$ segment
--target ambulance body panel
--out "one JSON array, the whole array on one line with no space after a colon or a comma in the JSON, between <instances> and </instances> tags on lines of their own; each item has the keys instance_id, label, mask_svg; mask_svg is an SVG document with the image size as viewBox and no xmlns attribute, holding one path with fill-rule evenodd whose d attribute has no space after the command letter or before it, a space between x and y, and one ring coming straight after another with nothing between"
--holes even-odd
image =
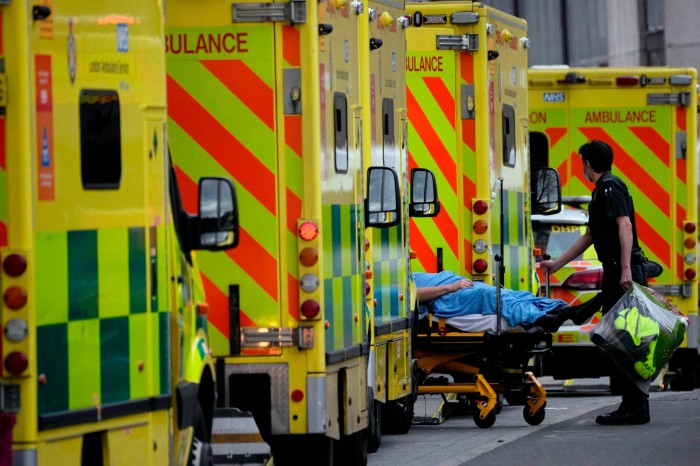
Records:
<instances>
[{"instance_id":1,"label":"ambulance body panel","mask_svg":"<svg viewBox=\"0 0 700 466\"><path fill-rule=\"evenodd\" d=\"M494 272L493 255L503 252L505 267L504 287L531 290L535 288L532 234L530 222L530 169L527 132L527 41L525 21L479 3L463 2L407 3L413 24L407 33L406 79L407 83L409 166L419 165L435 171L442 212L431 220L411 224L411 248L417 252L416 270L431 272L446 270L491 284Z\"/></svg>"},{"instance_id":2,"label":"ambulance body panel","mask_svg":"<svg viewBox=\"0 0 700 466\"><path fill-rule=\"evenodd\" d=\"M211 302L210 321L211 347L216 360L220 407L235 407L251 411L265 440L271 444L276 463L285 464L301 453L310 461L327 461L333 439L338 451L362 457L368 424L367 389L370 317L365 298L365 240L364 175L369 161L364 159L365 108L361 97L360 48L359 21L367 21L367 14L344 2L286 2L266 4L262 11L253 2L208 0L199 2L173 1L168 3L166 37L170 148L181 185L194 186L204 170L233 178L237 185L241 228L239 247L232 253L204 252L199 255L205 290ZM186 193L184 202L188 210L197 208L193 192Z\"/></svg>"},{"instance_id":3,"label":"ambulance body panel","mask_svg":"<svg viewBox=\"0 0 700 466\"><path fill-rule=\"evenodd\" d=\"M695 69L659 67L633 68L566 68L530 69L528 73L530 135L533 169L542 165L555 168L560 172L563 196L590 195L593 185L584 179L578 148L590 139L600 139L611 145L614 155L612 171L626 183L634 200L638 238L646 257L663 266L662 274L650 280L650 286L662 294L691 320L686 340L671 362L671 367L680 368L684 379L677 387L693 381L698 349L697 244L697 74Z\"/></svg>"},{"instance_id":4,"label":"ambulance body panel","mask_svg":"<svg viewBox=\"0 0 700 466\"><path fill-rule=\"evenodd\" d=\"M207 432L194 426L197 411L214 409L213 361L207 350L206 319L196 309L205 303L192 252L202 241L192 238L202 231L188 226L200 218L185 218L175 202L178 190L171 177L167 156L162 3L127 1L116 7L87 2L58 0L33 7L18 1L0 7L0 59L3 63L0 97L0 259L4 265L0 282L4 296L22 296L5 302L2 309L3 339L0 350L3 361L0 386L3 392L0 416L16 418L16 426L0 433L4 442L14 441L14 464L186 464L190 452L206 443Z\"/></svg>"},{"instance_id":5,"label":"ambulance body panel","mask_svg":"<svg viewBox=\"0 0 700 466\"><path fill-rule=\"evenodd\" d=\"M365 165L387 167L395 171L399 179L402 215L400 223L390 228L369 228L366 255L370 292L367 296L367 307L373 312L370 369L370 382L373 398L383 406L375 406L375 411L381 411L382 426L378 427L385 433L404 433L409 430L412 420L412 410L415 397L413 392L410 335L412 302L410 267L410 253L408 241L409 225L409 187L405 74L406 31L409 23L404 16L404 2L375 0L368 2L368 34L369 40L368 59L363 61L363 84L367 90L362 97L367 99L363 105L367 111L364 141Z\"/></svg>"}]
</instances>

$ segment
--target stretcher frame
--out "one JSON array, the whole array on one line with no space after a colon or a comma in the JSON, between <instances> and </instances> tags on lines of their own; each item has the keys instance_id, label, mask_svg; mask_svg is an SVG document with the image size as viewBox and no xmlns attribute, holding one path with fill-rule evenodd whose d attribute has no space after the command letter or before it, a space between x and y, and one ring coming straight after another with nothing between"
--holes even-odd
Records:
<instances>
[{"instance_id":1,"label":"stretcher frame","mask_svg":"<svg viewBox=\"0 0 700 466\"><path fill-rule=\"evenodd\" d=\"M417 395L440 394L445 400L445 394L454 393L464 396L469 402L475 424L483 429L493 426L499 406L499 395L503 395L509 404L524 405L523 418L529 425L538 425L545 419L546 391L529 368L531 359L550 351L552 342L551 334L546 332L502 331L500 323L501 319L500 281L497 277L497 332L464 332L449 325L448 319L439 317L435 323L432 313L428 312L427 323L414 311L413 334L413 351L418 373ZM455 382L449 382L448 377L427 377L432 374L449 374ZM500 254L494 258L501 263Z\"/></svg>"}]
</instances>

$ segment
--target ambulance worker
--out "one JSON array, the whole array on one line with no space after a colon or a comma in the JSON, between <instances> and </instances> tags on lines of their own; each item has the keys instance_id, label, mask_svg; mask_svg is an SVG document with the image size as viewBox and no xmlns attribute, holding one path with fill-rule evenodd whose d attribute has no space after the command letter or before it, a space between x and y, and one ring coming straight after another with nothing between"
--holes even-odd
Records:
<instances>
[{"instance_id":1,"label":"ambulance worker","mask_svg":"<svg viewBox=\"0 0 700 466\"><path fill-rule=\"evenodd\" d=\"M609 145L599 140L592 140L580 147L579 151L583 164L583 174L586 179L595 184L589 209L589 224L586 232L557 259L542 261L541 266L553 273L581 254L592 244L603 266L603 280L601 293L592 300L591 305L584 309L586 315L580 315L572 319L575 323L580 324L595 313L601 304L603 314L610 310L633 282L647 286L647 278L643 254L638 244L633 203L629 190L622 180L611 173L613 158L613 151ZM644 424L650 422L648 394L638 388L633 380L623 372L611 361L611 377L620 382L622 394L622 402L618 409L611 413L598 416L596 422L603 425Z\"/></svg>"}]
</instances>

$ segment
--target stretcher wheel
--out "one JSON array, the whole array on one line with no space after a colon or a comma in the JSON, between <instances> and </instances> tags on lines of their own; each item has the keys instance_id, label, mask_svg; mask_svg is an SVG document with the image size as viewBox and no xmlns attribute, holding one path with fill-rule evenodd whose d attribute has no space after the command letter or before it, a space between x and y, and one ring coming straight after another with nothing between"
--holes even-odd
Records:
<instances>
[{"instance_id":1,"label":"stretcher wheel","mask_svg":"<svg viewBox=\"0 0 700 466\"><path fill-rule=\"evenodd\" d=\"M542 423L545 417L545 413L546 401L542 407L531 416L530 413L530 407L526 404L523 409L523 417L526 422L530 425L538 425Z\"/></svg>"},{"instance_id":2,"label":"stretcher wheel","mask_svg":"<svg viewBox=\"0 0 700 466\"><path fill-rule=\"evenodd\" d=\"M471 403L472 413L473 419L476 425L481 428L489 428L493 426L496 420L496 408L492 409L483 420L480 416L480 412L478 404L484 401L480 400L473 400Z\"/></svg>"}]
</instances>

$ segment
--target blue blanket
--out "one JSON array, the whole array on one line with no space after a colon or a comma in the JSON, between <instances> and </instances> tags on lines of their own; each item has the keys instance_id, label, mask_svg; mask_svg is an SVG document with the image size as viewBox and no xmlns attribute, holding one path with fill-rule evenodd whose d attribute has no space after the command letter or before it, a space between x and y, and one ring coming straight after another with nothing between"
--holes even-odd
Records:
<instances>
[{"instance_id":1,"label":"blue blanket","mask_svg":"<svg viewBox=\"0 0 700 466\"><path fill-rule=\"evenodd\" d=\"M470 314L496 315L496 287L474 281L474 286L440 296L427 303L421 303L421 308L425 305L430 305L435 315L446 318ZM518 291L506 289L501 289L502 315L511 326L522 325L526 326L531 325L544 314L550 311L567 305L564 301L535 296L527 291ZM465 278L448 271L444 271L436 274L417 272L412 274L416 287L420 288L444 285L456 282ZM424 308L419 311L424 313Z\"/></svg>"}]
</instances>

